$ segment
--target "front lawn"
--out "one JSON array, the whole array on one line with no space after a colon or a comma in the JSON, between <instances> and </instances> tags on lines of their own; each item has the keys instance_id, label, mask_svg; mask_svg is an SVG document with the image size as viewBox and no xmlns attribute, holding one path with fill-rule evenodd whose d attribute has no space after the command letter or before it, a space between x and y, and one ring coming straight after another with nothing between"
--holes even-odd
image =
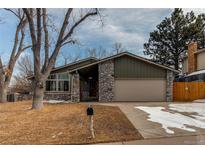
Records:
<instances>
[{"instance_id":1,"label":"front lawn","mask_svg":"<svg viewBox=\"0 0 205 154\"><path fill-rule=\"evenodd\" d=\"M86 114L87 104L46 104L42 110L30 110L31 102L19 102L17 103L8 103L0 104L0 144L84 144L105 142L122 141L131 140L142 139L142 137L118 107L105 106L97 105L94 106L95 113L94 120L94 126L96 137L95 139L90 139L90 133L89 129L88 118Z\"/></svg>"}]
</instances>

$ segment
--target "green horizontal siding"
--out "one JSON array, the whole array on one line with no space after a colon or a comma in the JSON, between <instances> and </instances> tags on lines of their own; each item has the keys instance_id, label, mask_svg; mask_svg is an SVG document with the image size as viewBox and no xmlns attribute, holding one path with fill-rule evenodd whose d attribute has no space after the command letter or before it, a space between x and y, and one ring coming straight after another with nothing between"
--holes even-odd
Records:
<instances>
[{"instance_id":1,"label":"green horizontal siding","mask_svg":"<svg viewBox=\"0 0 205 154\"><path fill-rule=\"evenodd\" d=\"M114 68L115 78L166 78L166 69L161 68L152 64L150 64L146 62L136 59L132 57L126 56L121 56L123 57L116 58L114 61Z\"/></svg>"}]
</instances>

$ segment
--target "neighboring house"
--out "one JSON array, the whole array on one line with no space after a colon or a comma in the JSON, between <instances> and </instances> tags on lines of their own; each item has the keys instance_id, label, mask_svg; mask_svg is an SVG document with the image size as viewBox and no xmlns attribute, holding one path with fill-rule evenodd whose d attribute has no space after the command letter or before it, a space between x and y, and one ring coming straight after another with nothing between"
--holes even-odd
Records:
<instances>
[{"instance_id":1,"label":"neighboring house","mask_svg":"<svg viewBox=\"0 0 205 154\"><path fill-rule=\"evenodd\" d=\"M60 67L54 68L51 73L46 83L45 99L57 99L70 100L74 102L85 101L97 101L104 102L121 101L125 102L130 101L172 101L172 90L174 75L179 72L169 67L157 64L146 59L127 52L123 52L103 59L90 58L79 61Z\"/></svg>"},{"instance_id":2,"label":"neighboring house","mask_svg":"<svg viewBox=\"0 0 205 154\"><path fill-rule=\"evenodd\" d=\"M7 93L7 101L10 102L20 101L24 100L28 100L32 99L32 95L29 91L25 91L21 89L17 89L12 87L9 87Z\"/></svg>"},{"instance_id":3,"label":"neighboring house","mask_svg":"<svg viewBox=\"0 0 205 154\"><path fill-rule=\"evenodd\" d=\"M182 81L205 81L205 48L203 49L197 49L197 43L195 42L193 42L188 45L188 55L184 57L182 64L182 72L184 76L184 77L181 78Z\"/></svg>"}]
</instances>

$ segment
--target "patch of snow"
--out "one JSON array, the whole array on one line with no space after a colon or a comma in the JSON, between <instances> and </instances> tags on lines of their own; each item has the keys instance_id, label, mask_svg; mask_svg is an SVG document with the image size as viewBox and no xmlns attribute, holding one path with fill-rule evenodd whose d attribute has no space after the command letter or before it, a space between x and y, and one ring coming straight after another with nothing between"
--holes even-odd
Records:
<instances>
[{"instance_id":1,"label":"patch of snow","mask_svg":"<svg viewBox=\"0 0 205 154\"><path fill-rule=\"evenodd\" d=\"M197 119L204 119L205 117L205 104L201 103L189 103L185 104L171 104L169 105L169 109L180 112L184 112L195 113L198 115L196 116L197 115L192 115L193 117L197 117Z\"/></svg>"},{"instance_id":2,"label":"patch of snow","mask_svg":"<svg viewBox=\"0 0 205 154\"><path fill-rule=\"evenodd\" d=\"M200 116L196 115L192 115L192 117L196 118L196 119L204 121L203 120L205 121L205 117Z\"/></svg>"},{"instance_id":3,"label":"patch of snow","mask_svg":"<svg viewBox=\"0 0 205 154\"><path fill-rule=\"evenodd\" d=\"M44 100L43 103L49 103L53 104L60 103L66 103L66 101L64 100Z\"/></svg>"},{"instance_id":4,"label":"patch of snow","mask_svg":"<svg viewBox=\"0 0 205 154\"><path fill-rule=\"evenodd\" d=\"M205 121L205 104L199 103L190 103L188 104L171 104L169 105L171 110L177 111L180 112L186 112L193 113L190 116L195 118L196 119L203 121Z\"/></svg>"},{"instance_id":5,"label":"patch of snow","mask_svg":"<svg viewBox=\"0 0 205 154\"><path fill-rule=\"evenodd\" d=\"M162 128L165 129L166 132L170 134L174 134L174 131L169 128L176 128L192 132L195 132L196 130L192 128L189 127L192 126L205 129L205 122L204 117L205 119L205 114L203 110L205 109L205 106L199 103L194 103L192 104L171 104L170 107L171 111L169 111L169 109L162 107L146 107L144 106L134 107L141 110L149 114L148 116L148 120L154 122L156 122L162 125ZM177 113L177 111L180 112L188 112L192 113L194 112L196 113L190 116L186 116L180 113ZM198 115L195 114L197 113Z\"/></svg>"}]
</instances>

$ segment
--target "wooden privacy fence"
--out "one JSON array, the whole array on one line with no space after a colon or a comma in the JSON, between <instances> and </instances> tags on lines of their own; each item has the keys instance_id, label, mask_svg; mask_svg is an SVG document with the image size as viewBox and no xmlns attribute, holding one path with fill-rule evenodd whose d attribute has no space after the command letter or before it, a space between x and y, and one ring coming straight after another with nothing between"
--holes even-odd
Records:
<instances>
[{"instance_id":1,"label":"wooden privacy fence","mask_svg":"<svg viewBox=\"0 0 205 154\"><path fill-rule=\"evenodd\" d=\"M173 87L173 100L176 101L191 101L199 99L205 98L205 82L174 82Z\"/></svg>"}]
</instances>

